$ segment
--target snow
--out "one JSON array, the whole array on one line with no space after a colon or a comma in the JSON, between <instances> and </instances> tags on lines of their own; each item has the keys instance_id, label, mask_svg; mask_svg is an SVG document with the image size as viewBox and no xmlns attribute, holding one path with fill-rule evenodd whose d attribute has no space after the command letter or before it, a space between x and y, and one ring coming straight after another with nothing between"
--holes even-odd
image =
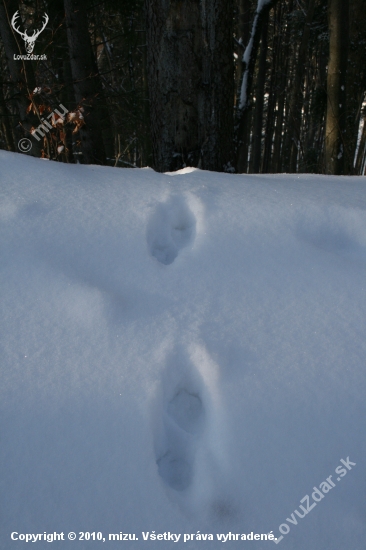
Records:
<instances>
[{"instance_id":1,"label":"snow","mask_svg":"<svg viewBox=\"0 0 366 550\"><path fill-rule=\"evenodd\" d=\"M258 0L257 6L257 10L256 11L258 12L262 10L264 6L269 4L272 0Z\"/></svg>"},{"instance_id":2,"label":"snow","mask_svg":"<svg viewBox=\"0 0 366 550\"><path fill-rule=\"evenodd\" d=\"M247 105L248 100L247 93L248 82L249 64L252 54L254 39L259 17L264 7L272 1L270 0L258 0L254 19L252 24L251 35L248 43L243 53L242 62L245 66L245 68L241 85L240 97L239 106L239 110L244 109Z\"/></svg>"},{"instance_id":3,"label":"snow","mask_svg":"<svg viewBox=\"0 0 366 550\"><path fill-rule=\"evenodd\" d=\"M252 53L255 31L257 24L259 15L257 10L253 23L250 39L245 49L243 54L242 61L245 67L242 80L240 93L239 110L241 110L245 108L247 104L248 100L247 94L248 88L249 63Z\"/></svg>"},{"instance_id":4,"label":"snow","mask_svg":"<svg viewBox=\"0 0 366 550\"><path fill-rule=\"evenodd\" d=\"M248 88L249 66L250 59L251 59L254 41L254 37L256 32L259 17L262 11L266 5L270 4L272 0L258 0L255 14L254 19L252 25L251 33L249 41L244 51L242 58L242 62L244 65L244 71L240 90L239 111L247 107L248 99ZM239 41L240 42L242 41L241 37Z\"/></svg>"},{"instance_id":5,"label":"snow","mask_svg":"<svg viewBox=\"0 0 366 550\"><path fill-rule=\"evenodd\" d=\"M158 174L150 169L122 169L53 163L1 151L0 221L1 225L1 448L1 548L24 548L24 542L10 540L10 534L102 532L107 542L59 541L52 548L102 548L124 544L126 548L221 548L215 534L272 532L278 538L290 528L277 547L301 550L363 548L365 536L366 244L366 178L307 175L227 175L186 168L178 174ZM304 498L331 475L335 485L302 520L295 512ZM180 542L144 541L142 532L181 534ZM136 533L138 542L108 542L108 533ZM213 533L214 541L183 540L183 534ZM354 464L338 482L335 469L349 459ZM254 541L256 548L267 548L273 541ZM226 546L234 548L245 542L227 540Z\"/></svg>"}]
</instances>

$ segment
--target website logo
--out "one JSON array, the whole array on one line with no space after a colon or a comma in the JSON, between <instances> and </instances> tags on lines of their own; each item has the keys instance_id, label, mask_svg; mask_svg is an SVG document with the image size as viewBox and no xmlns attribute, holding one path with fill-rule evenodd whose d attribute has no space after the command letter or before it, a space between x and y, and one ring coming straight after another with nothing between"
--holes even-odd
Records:
<instances>
[{"instance_id":1,"label":"website logo","mask_svg":"<svg viewBox=\"0 0 366 550\"><path fill-rule=\"evenodd\" d=\"M25 43L25 47L27 54L32 54L34 48L35 42L40 34L45 28L49 20L48 15L44 12L44 22L42 28L39 30L34 30L32 35L28 37L27 31L21 32L17 26L18 24L17 20L20 16L18 10L13 16L11 23L13 29L21 36Z\"/></svg>"}]
</instances>

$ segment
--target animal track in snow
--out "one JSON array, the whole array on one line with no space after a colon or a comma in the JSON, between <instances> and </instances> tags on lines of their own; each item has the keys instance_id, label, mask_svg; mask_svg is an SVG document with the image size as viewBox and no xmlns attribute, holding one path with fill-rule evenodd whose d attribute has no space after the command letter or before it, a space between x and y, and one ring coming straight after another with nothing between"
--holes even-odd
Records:
<instances>
[{"instance_id":1,"label":"animal track in snow","mask_svg":"<svg viewBox=\"0 0 366 550\"><path fill-rule=\"evenodd\" d=\"M167 451L162 457L157 460L158 470L159 474L166 484L176 491L182 491L188 488L192 482L193 472L191 464L183 458L178 456L173 452Z\"/></svg>"},{"instance_id":2,"label":"animal track in snow","mask_svg":"<svg viewBox=\"0 0 366 550\"><path fill-rule=\"evenodd\" d=\"M162 381L162 393L158 403L159 412L156 419L156 456L159 475L167 486L176 491L183 491L189 488L193 481L195 456L200 437L204 428L205 410L202 398L202 382L199 375L184 354L176 352L169 362L169 367L166 371Z\"/></svg>"},{"instance_id":3,"label":"animal track in snow","mask_svg":"<svg viewBox=\"0 0 366 550\"><path fill-rule=\"evenodd\" d=\"M183 512L191 517L212 518L216 521L231 521L235 516L235 505L231 493L227 488L231 483L226 456L225 415L222 409L218 381L218 367L212 360L202 344L191 344L187 347L178 345L168 360L161 382L160 390L155 403L155 414L151 415L154 423L154 442L157 471L172 501L179 505Z\"/></svg>"},{"instance_id":4,"label":"animal track in snow","mask_svg":"<svg viewBox=\"0 0 366 550\"><path fill-rule=\"evenodd\" d=\"M173 397L168 403L165 410L164 427L165 435L164 440L166 451L157 459L158 470L159 474L165 483L173 489L180 491L187 489L191 484L193 477L194 451L195 450L196 436L199 432L202 425L204 411L202 402L198 392L194 392L186 387L182 387L178 389Z\"/></svg>"},{"instance_id":5,"label":"animal track in snow","mask_svg":"<svg viewBox=\"0 0 366 550\"><path fill-rule=\"evenodd\" d=\"M188 245L193 241L195 236L196 220L194 215L189 208L183 198L179 197L173 197L165 203L160 203L157 207L148 224L147 231L147 241L150 253L161 263L165 265L170 265L176 258L180 250Z\"/></svg>"},{"instance_id":6,"label":"animal track in snow","mask_svg":"<svg viewBox=\"0 0 366 550\"><path fill-rule=\"evenodd\" d=\"M201 399L200 399L199 395L191 393L185 389L180 389L169 403L167 409L168 414L173 418L177 425L187 432L190 433L195 433L199 427L199 423L203 408Z\"/></svg>"}]
</instances>

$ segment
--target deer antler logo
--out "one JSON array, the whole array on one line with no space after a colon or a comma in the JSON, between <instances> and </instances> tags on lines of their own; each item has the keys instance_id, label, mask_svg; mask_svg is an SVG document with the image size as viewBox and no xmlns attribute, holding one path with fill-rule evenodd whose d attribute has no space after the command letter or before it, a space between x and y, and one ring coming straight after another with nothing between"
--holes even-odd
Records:
<instances>
[{"instance_id":1,"label":"deer antler logo","mask_svg":"<svg viewBox=\"0 0 366 550\"><path fill-rule=\"evenodd\" d=\"M32 36L28 36L26 30L24 33L19 30L20 29L16 27L17 23L17 19L21 16L19 16L19 10L13 16L11 23L14 30L22 37L25 42L25 48L27 53L32 53L34 48L35 42L38 37L45 28L49 20L48 15L44 12L44 22L42 28L39 30L34 30Z\"/></svg>"}]
</instances>

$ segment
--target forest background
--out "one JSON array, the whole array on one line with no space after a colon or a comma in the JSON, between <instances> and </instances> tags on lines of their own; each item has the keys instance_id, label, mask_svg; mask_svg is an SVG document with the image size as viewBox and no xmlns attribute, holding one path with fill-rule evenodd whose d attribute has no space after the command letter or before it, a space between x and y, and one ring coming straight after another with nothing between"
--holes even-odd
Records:
<instances>
[{"instance_id":1,"label":"forest background","mask_svg":"<svg viewBox=\"0 0 366 550\"><path fill-rule=\"evenodd\" d=\"M19 141L27 137L31 144L30 155L70 163L81 162L123 167L150 166L161 172L193 166L203 169L236 173L306 173L363 175L366 170L366 12L363 0L145 0L71 0L33 1L0 0L0 149L19 151ZM26 59L25 39L44 27L34 43L33 59Z\"/></svg>"}]
</instances>

